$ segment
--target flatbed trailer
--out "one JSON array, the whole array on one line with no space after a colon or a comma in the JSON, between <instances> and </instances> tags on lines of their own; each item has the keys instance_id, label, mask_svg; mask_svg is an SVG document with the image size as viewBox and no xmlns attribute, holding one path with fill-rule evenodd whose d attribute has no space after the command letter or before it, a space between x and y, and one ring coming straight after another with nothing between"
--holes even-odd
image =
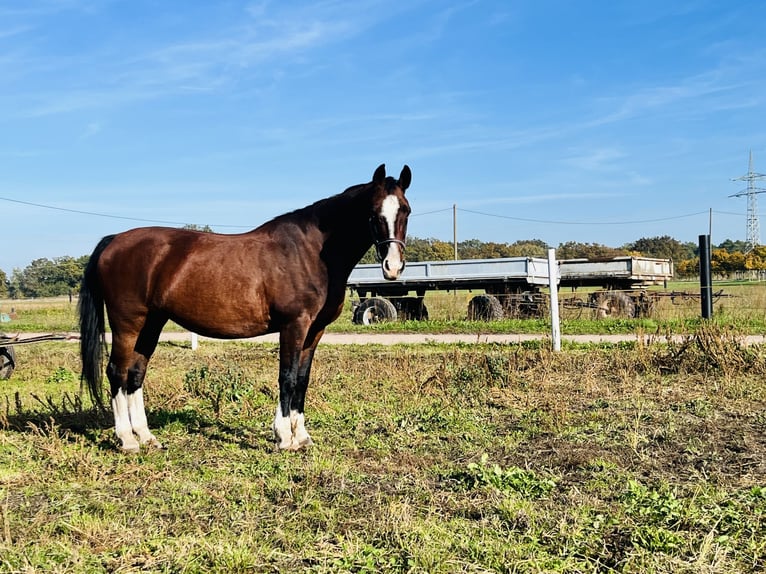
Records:
<instances>
[{"instance_id":1,"label":"flatbed trailer","mask_svg":"<svg viewBox=\"0 0 766 574\"><path fill-rule=\"evenodd\" d=\"M22 339L19 335L11 336L0 332L0 380L4 380L9 378L16 366L16 356L14 347L19 345L30 344L47 341L64 340L68 338L65 334L50 334L26 337Z\"/></svg>"},{"instance_id":2,"label":"flatbed trailer","mask_svg":"<svg viewBox=\"0 0 766 574\"><path fill-rule=\"evenodd\" d=\"M488 320L510 317L540 317L547 311L547 297L540 291L548 285L548 259L530 257L422 262L408 263L399 281L388 282L382 279L378 264L364 264L355 266L346 285L358 298L352 299L354 324L367 324L399 317L409 319L428 319L428 312L424 302L425 292L435 290L484 290L469 300L467 314L469 319ZM664 284L673 276L672 260L628 256L598 260L575 259L558 261L555 281L562 287L570 287L599 286L604 290L592 293L586 305L602 310L604 316L628 312L631 316L648 308L646 286Z\"/></svg>"},{"instance_id":3,"label":"flatbed trailer","mask_svg":"<svg viewBox=\"0 0 766 574\"><path fill-rule=\"evenodd\" d=\"M561 285L570 287L593 286L603 287L609 289L625 289L638 288L656 285L665 285L673 276L673 265L670 259L651 258L631 256L621 256L607 259L567 259L559 261L561 280Z\"/></svg>"},{"instance_id":4,"label":"flatbed trailer","mask_svg":"<svg viewBox=\"0 0 766 574\"><path fill-rule=\"evenodd\" d=\"M352 321L358 324L368 324L384 320L392 320L398 317L419 320L428 318L428 312L423 300L425 292L435 290L484 290L485 294L472 297L468 307L468 317L474 319L498 319L504 315L501 300L510 305L509 295L527 293L539 293L541 287L548 286L548 259L530 257L420 262L408 262L399 280L390 282L382 279L379 264L366 264L355 266L346 285L358 295L358 299L352 301L354 309ZM523 306L524 300L521 296L516 303Z\"/></svg>"},{"instance_id":5,"label":"flatbed trailer","mask_svg":"<svg viewBox=\"0 0 766 574\"><path fill-rule=\"evenodd\" d=\"M561 286L571 288L573 294L561 296L560 301L564 308L583 308L594 309L597 318L616 317L643 317L650 316L658 299L662 295L656 291L649 291L646 287L662 285L666 288L673 275L673 262L669 259L628 256L599 259L568 259L560 261ZM601 288L582 296L574 293L580 287L597 287Z\"/></svg>"}]
</instances>

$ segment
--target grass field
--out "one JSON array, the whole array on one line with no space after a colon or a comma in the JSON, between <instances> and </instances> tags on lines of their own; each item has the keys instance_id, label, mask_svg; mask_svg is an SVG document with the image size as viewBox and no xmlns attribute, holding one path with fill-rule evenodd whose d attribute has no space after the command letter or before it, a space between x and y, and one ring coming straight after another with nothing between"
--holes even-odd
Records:
<instances>
[{"instance_id":1,"label":"grass field","mask_svg":"<svg viewBox=\"0 0 766 574\"><path fill-rule=\"evenodd\" d=\"M760 349L741 349L731 337L701 333L685 345L636 348L631 346L570 348L558 356L536 346L443 346L321 348L309 397L308 423L318 447L297 455L274 452L269 429L275 403L276 349L270 345L206 344L197 354L181 346L161 345L147 387L151 423L168 449L130 457L116 453L108 418L78 404L76 345L44 344L19 349L21 367L5 385L5 404L0 441L0 571L118 571L511 572L756 572L763 569L766 535L764 358Z\"/></svg>"},{"instance_id":2,"label":"grass field","mask_svg":"<svg viewBox=\"0 0 766 574\"><path fill-rule=\"evenodd\" d=\"M48 343L17 347L19 367L0 389L0 572L573 572L698 573L762 572L766 563L766 348L740 345L738 328L716 322L696 327L683 341L580 346L568 344L560 354L549 351L545 342L508 345L319 346L307 403L307 425L317 446L298 454L277 452L269 432L277 394L277 347L267 344L207 343L194 353L188 346L162 343L150 366L146 389L150 425L167 448L129 457L116 451L109 413L99 413L80 400L78 347L72 343Z\"/></svg>"}]
</instances>

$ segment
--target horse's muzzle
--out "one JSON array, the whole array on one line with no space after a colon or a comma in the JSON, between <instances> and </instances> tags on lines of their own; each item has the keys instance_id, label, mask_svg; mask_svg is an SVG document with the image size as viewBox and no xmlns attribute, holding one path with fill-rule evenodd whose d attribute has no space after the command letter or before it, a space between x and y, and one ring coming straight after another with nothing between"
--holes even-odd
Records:
<instances>
[{"instance_id":1,"label":"horse's muzzle","mask_svg":"<svg viewBox=\"0 0 766 574\"><path fill-rule=\"evenodd\" d=\"M381 264L383 275L386 280L397 280L400 276L405 267L405 263L402 251L397 244L389 244L388 252L385 258L382 259Z\"/></svg>"}]
</instances>

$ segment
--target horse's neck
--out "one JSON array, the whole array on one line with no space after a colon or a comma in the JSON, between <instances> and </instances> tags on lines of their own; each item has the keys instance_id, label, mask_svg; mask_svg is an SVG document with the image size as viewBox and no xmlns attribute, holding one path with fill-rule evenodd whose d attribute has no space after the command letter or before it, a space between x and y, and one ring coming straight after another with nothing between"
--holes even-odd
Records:
<instances>
[{"instance_id":1,"label":"horse's neck","mask_svg":"<svg viewBox=\"0 0 766 574\"><path fill-rule=\"evenodd\" d=\"M343 268L343 272L350 272L373 244L369 223L369 189L362 189L352 194L343 193L329 200L318 213L319 226L325 237L323 249L324 254L323 259L339 263Z\"/></svg>"}]
</instances>

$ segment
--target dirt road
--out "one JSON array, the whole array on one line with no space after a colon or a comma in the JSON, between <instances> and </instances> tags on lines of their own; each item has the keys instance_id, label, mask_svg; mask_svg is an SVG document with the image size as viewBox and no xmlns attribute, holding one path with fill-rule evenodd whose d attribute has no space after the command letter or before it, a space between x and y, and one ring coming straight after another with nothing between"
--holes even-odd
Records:
<instances>
[{"instance_id":1,"label":"dirt road","mask_svg":"<svg viewBox=\"0 0 766 574\"><path fill-rule=\"evenodd\" d=\"M377 344L382 345L432 343L517 343L526 341L550 339L550 335L538 334L454 334L390 333L325 333L320 344L346 345L351 344ZM562 335L562 341L585 343L614 343L626 341L636 341L641 338L645 341L665 341L664 337L630 334L614 335L604 334L602 335ZM191 334L187 332L162 332L161 341L173 341L178 342L191 341ZM278 334L269 334L257 337L236 340L241 341L278 343ZM749 335L741 338L744 344L749 345L766 343L766 335ZM68 333L66 341L79 342L79 333ZM24 339L42 335L42 333L21 333L20 338ZM204 337L199 337L200 342L220 340ZM110 342L110 334L107 332L107 341ZM682 336L675 336L675 340L680 340Z\"/></svg>"}]
</instances>

